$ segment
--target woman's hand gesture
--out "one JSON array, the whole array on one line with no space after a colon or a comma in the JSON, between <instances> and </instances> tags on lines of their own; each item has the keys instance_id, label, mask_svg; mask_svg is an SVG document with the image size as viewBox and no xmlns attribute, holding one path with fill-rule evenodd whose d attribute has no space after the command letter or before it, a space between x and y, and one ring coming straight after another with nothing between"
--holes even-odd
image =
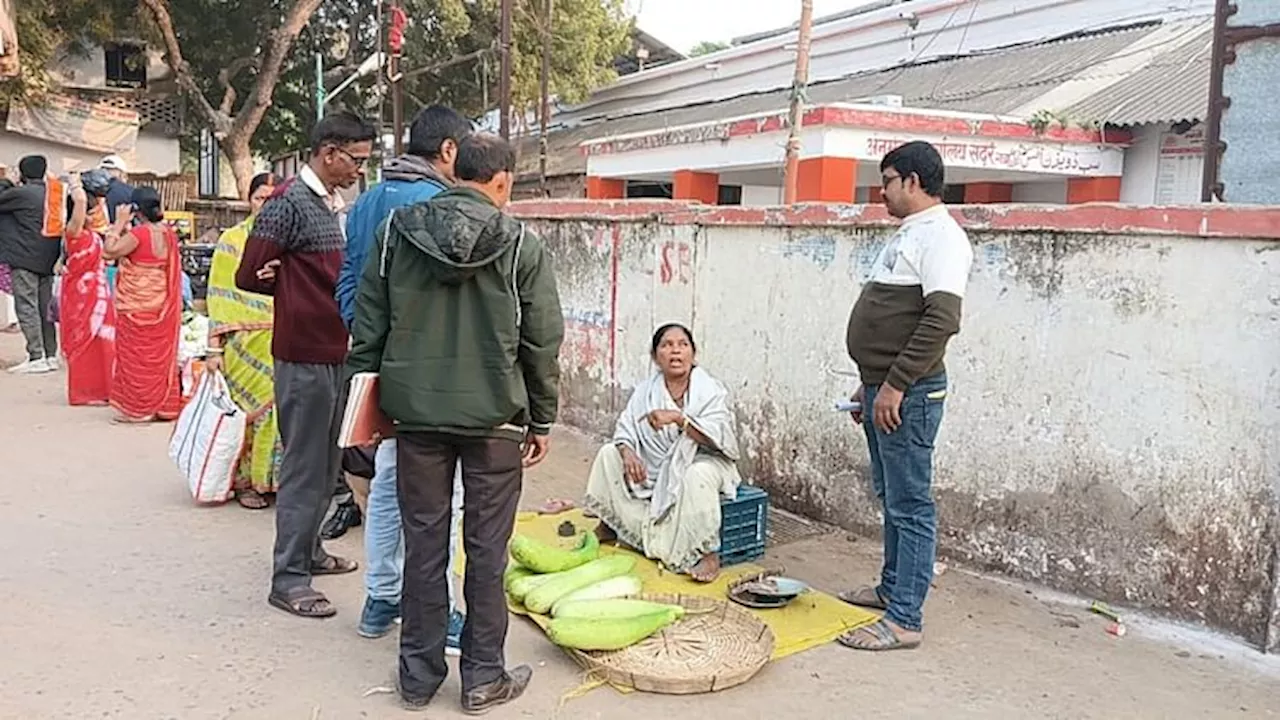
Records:
<instances>
[{"instance_id":1,"label":"woman's hand gesture","mask_svg":"<svg viewBox=\"0 0 1280 720\"><path fill-rule=\"evenodd\" d=\"M680 425L683 421L683 415L680 411L659 409L652 411L646 415L646 419L650 425L654 430L660 430L668 425Z\"/></svg>"},{"instance_id":2,"label":"woman's hand gesture","mask_svg":"<svg viewBox=\"0 0 1280 720\"><path fill-rule=\"evenodd\" d=\"M624 479L630 487L641 485L647 480L647 469L635 452L625 445L620 445L618 448L622 458L624 467Z\"/></svg>"}]
</instances>

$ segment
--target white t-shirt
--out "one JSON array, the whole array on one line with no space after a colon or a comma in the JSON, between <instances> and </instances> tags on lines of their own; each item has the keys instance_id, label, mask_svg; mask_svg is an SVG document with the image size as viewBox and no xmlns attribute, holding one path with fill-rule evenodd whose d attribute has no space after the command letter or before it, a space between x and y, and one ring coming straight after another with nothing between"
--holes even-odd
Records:
<instances>
[{"instance_id":1,"label":"white t-shirt","mask_svg":"<svg viewBox=\"0 0 1280 720\"><path fill-rule=\"evenodd\" d=\"M924 297L936 292L945 292L964 298L973 259L973 251L966 233L949 213L945 205L939 204L905 218L897 231L882 250L873 267L869 282L898 286L920 286Z\"/></svg>"}]
</instances>

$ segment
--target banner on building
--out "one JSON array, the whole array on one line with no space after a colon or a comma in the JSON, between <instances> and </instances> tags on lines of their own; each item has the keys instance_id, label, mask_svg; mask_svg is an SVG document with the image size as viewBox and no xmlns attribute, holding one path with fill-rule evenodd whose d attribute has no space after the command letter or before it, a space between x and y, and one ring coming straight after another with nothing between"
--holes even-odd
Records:
<instances>
[{"instance_id":1,"label":"banner on building","mask_svg":"<svg viewBox=\"0 0 1280 720\"><path fill-rule=\"evenodd\" d=\"M16 77L20 73L19 50L16 29L16 19L12 0L0 0L0 78L7 78Z\"/></svg>"},{"instance_id":2,"label":"banner on building","mask_svg":"<svg viewBox=\"0 0 1280 720\"><path fill-rule=\"evenodd\" d=\"M108 153L127 154L135 150L140 122L139 113L103 104L97 104L66 96L50 96L41 106L11 104L6 129L11 132L58 143Z\"/></svg>"}]
</instances>

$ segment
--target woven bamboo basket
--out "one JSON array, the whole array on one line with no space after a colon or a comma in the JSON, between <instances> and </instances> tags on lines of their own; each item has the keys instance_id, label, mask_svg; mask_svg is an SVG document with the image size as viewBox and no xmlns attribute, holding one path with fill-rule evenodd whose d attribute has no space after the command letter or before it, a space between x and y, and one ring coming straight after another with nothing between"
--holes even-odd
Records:
<instances>
[{"instance_id":1,"label":"woven bamboo basket","mask_svg":"<svg viewBox=\"0 0 1280 720\"><path fill-rule=\"evenodd\" d=\"M651 693L686 695L716 692L746 683L770 660L776 642L772 630L752 614L730 603L706 597L668 594L645 594L642 599L680 605L691 611L685 618L642 642L618 651L567 651L592 676L613 685Z\"/></svg>"}]
</instances>

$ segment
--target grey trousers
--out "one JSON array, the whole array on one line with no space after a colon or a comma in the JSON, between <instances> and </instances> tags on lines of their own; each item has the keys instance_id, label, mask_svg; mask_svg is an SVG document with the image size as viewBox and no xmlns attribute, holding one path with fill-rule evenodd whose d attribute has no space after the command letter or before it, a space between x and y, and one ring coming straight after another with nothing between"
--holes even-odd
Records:
<instances>
[{"instance_id":1,"label":"grey trousers","mask_svg":"<svg viewBox=\"0 0 1280 720\"><path fill-rule=\"evenodd\" d=\"M57 358L58 347L56 326L47 319L52 298L53 282L53 275L41 275L31 271L17 268L11 268L12 283L15 311L18 323L26 341L28 359Z\"/></svg>"},{"instance_id":2,"label":"grey trousers","mask_svg":"<svg viewBox=\"0 0 1280 720\"><path fill-rule=\"evenodd\" d=\"M273 558L272 593L281 594L298 587L310 587L313 564L321 563L326 556L320 542L319 531L341 470L340 453L337 443L343 409L342 394L343 367L339 365L300 364L276 360L274 364L274 390L278 424L283 448L276 497L276 535Z\"/></svg>"}]
</instances>

